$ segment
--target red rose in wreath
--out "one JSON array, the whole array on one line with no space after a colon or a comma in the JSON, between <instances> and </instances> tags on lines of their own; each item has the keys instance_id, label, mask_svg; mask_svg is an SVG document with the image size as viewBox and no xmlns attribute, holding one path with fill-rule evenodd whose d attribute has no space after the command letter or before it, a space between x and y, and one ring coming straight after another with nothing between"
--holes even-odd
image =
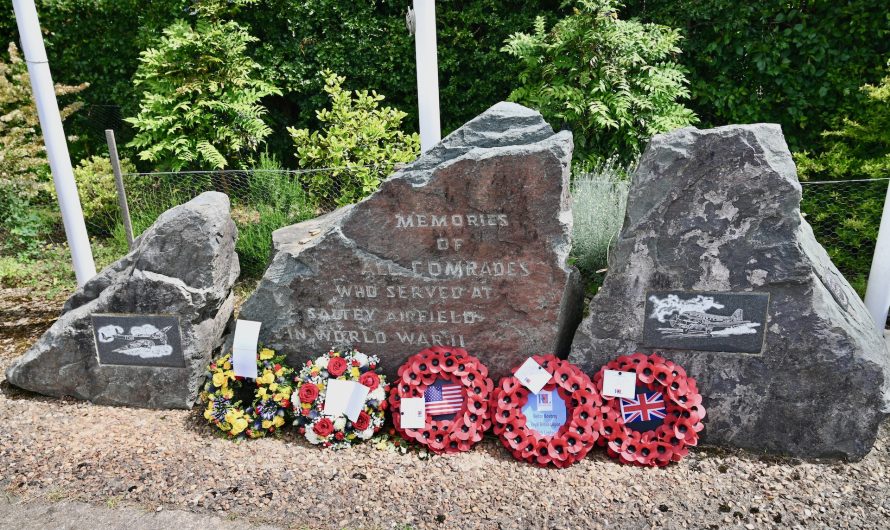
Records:
<instances>
[{"instance_id":1,"label":"red rose in wreath","mask_svg":"<svg viewBox=\"0 0 890 530\"><path fill-rule=\"evenodd\" d=\"M633 400L607 396L601 409L604 418L600 428L599 444L608 446L608 454L624 463L646 466L666 466L672 461L678 461L688 454L688 447L697 445L698 435L704 427L702 421L706 414L695 379L687 377L683 368L657 354L648 355L636 353L629 356L622 356L608 363L594 377L595 386L601 389L605 370L615 370L636 373L636 391Z\"/></svg>"},{"instance_id":2,"label":"red rose in wreath","mask_svg":"<svg viewBox=\"0 0 890 530\"><path fill-rule=\"evenodd\" d=\"M356 420L353 423L354 429L358 431L363 431L367 429L370 425L371 419L369 415L362 410Z\"/></svg>"},{"instance_id":3,"label":"red rose in wreath","mask_svg":"<svg viewBox=\"0 0 890 530\"><path fill-rule=\"evenodd\" d=\"M513 375L502 378L492 394L491 407L495 434L516 459L544 467L550 465L560 468L567 467L583 459L595 445L602 420L599 409L602 403L601 397L589 377L573 364L551 355L538 355L531 358L553 376L534 399L538 402L543 392L547 392L548 399L561 400L565 407L565 423L549 433L542 433L530 426L524 407L529 403L531 392ZM519 366L512 369L515 374ZM552 410L554 402L549 402Z\"/></svg>"},{"instance_id":4,"label":"red rose in wreath","mask_svg":"<svg viewBox=\"0 0 890 530\"><path fill-rule=\"evenodd\" d=\"M397 381L391 388L389 399L394 427L403 438L415 441L437 454L467 451L482 439L484 433L491 424L489 404L493 383L489 377L487 367L464 349L437 346L426 349L411 357L398 369ZM427 404L427 413L424 428L401 428L400 406L402 398L424 398ZM428 397L426 390L434 388ZM450 400L445 396L452 396Z\"/></svg>"},{"instance_id":5,"label":"red rose in wreath","mask_svg":"<svg viewBox=\"0 0 890 530\"><path fill-rule=\"evenodd\" d=\"M335 378L340 376L347 370L348 364L346 360L341 357L331 357L329 361L327 366L327 370L331 377Z\"/></svg>"},{"instance_id":6,"label":"red rose in wreath","mask_svg":"<svg viewBox=\"0 0 890 530\"><path fill-rule=\"evenodd\" d=\"M372 391L378 387L380 382L379 377L376 373L372 371L368 371L363 374L359 377L359 382L363 385L367 387Z\"/></svg>"},{"instance_id":7,"label":"red rose in wreath","mask_svg":"<svg viewBox=\"0 0 890 530\"><path fill-rule=\"evenodd\" d=\"M313 431L320 437L326 437L330 435L334 429L333 422L328 418L322 418L316 422L313 427Z\"/></svg>"},{"instance_id":8,"label":"red rose in wreath","mask_svg":"<svg viewBox=\"0 0 890 530\"><path fill-rule=\"evenodd\" d=\"M298 392L299 398L302 403L313 403L317 398L319 394L319 389L315 384L307 382L301 385Z\"/></svg>"}]
</instances>

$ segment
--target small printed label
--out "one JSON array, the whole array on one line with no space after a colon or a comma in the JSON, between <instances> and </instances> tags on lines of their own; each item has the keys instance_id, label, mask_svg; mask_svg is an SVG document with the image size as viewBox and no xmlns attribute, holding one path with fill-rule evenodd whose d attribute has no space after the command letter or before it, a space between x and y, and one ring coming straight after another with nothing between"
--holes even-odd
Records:
<instances>
[{"instance_id":1,"label":"small printed label","mask_svg":"<svg viewBox=\"0 0 890 530\"><path fill-rule=\"evenodd\" d=\"M233 342L233 348L232 361L234 374L241 377L253 379L257 379L257 352L258 338L261 326L261 322L242 320L237 320Z\"/></svg>"},{"instance_id":2,"label":"small printed label","mask_svg":"<svg viewBox=\"0 0 890 530\"><path fill-rule=\"evenodd\" d=\"M636 385L636 372L627 372L612 370L605 370L603 380L602 395L606 397L634 398Z\"/></svg>"},{"instance_id":3,"label":"small printed label","mask_svg":"<svg viewBox=\"0 0 890 530\"><path fill-rule=\"evenodd\" d=\"M426 414L425 405L425 398L402 398L400 404L400 413L401 417L400 424L402 429L421 429L425 427Z\"/></svg>"},{"instance_id":4,"label":"small printed label","mask_svg":"<svg viewBox=\"0 0 890 530\"><path fill-rule=\"evenodd\" d=\"M519 369L515 375L520 382L533 394L538 394L541 390L550 380L552 375L541 366L532 358L528 358Z\"/></svg>"},{"instance_id":5,"label":"small printed label","mask_svg":"<svg viewBox=\"0 0 890 530\"><path fill-rule=\"evenodd\" d=\"M553 391L542 391L537 394L537 411L542 412L552 412L553 408Z\"/></svg>"}]
</instances>

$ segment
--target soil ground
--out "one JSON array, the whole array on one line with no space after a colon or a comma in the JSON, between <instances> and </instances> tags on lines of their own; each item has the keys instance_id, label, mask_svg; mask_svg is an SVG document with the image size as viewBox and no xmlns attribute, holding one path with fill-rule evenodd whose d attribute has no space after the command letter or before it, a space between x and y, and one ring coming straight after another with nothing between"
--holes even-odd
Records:
<instances>
[{"instance_id":1,"label":"soil ground","mask_svg":"<svg viewBox=\"0 0 890 530\"><path fill-rule=\"evenodd\" d=\"M197 411L161 411L97 406L76 400L43 397L10 387L0 374L0 516L0 528L249 528L253 525L282 528L796 528L890 528L890 424L883 425L875 448L862 462L812 462L707 448L694 450L688 458L665 469L647 469L618 465L598 449L580 464L564 470L540 469L514 461L494 438L486 439L470 453L424 459L416 452L403 453L371 442L340 452L319 450L289 433L282 438L235 443L216 437ZM47 299L24 290L0 289L0 373L54 321L64 299Z\"/></svg>"}]
</instances>

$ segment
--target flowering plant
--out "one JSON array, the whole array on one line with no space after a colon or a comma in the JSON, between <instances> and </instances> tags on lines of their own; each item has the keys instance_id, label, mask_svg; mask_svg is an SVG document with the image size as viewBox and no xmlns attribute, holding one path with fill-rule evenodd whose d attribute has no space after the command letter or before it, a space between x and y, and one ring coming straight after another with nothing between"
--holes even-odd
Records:
<instances>
[{"instance_id":1,"label":"flowering plant","mask_svg":"<svg viewBox=\"0 0 890 530\"><path fill-rule=\"evenodd\" d=\"M256 382L257 387L254 401L248 410L253 418L253 423L247 430L248 437L257 438L262 437L268 434L277 434L280 428L285 425L290 411L293 388L292 377L294 370L285 364L285 356L276 354L272 349L264 348L259 351L258 362L258 375Z\"/></svg>"},{"instance_id":2,"label":"flowering plant","mask_svg":"<svg viewBox=\"0 0 890 530\"><path fill-rule=\"evenodd\" d=\"M231 438L259 438L276 432L286 423L292 391L291 377L293 370L284 364L284 357L267 348L262 348L259 352L257 361L258 375L255 385L245 384L245 378L235 375L230 355L226 355L212 362L209 367L207 381L199 399L206 404L204 418ZM245 408L244 402L251 403Z\"/></svg>"},{"instance_id":3,"label":"flowering plant","mask_svg":"<svg viewBox=\"0 0 890 530\"><path fill-rule=\"evenodd\" d=\"M383 425L387 388L385 377L379 373L379 357L369 356L357 350L350 349L343 352L332 350L306 363L295 378L296 397L292 404L295 416L294 424L310 443L338 449L372 437ZM329 379L354 381L369 388L363 408L354 422L342 414L332 417L323 413Z\"/></svg>"}]
</instances>

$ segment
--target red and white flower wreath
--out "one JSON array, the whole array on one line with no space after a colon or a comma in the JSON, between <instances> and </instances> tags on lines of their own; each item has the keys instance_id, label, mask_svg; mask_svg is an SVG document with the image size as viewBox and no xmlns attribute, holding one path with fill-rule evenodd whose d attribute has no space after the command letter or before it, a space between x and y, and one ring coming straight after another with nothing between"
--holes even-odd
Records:
<instances>
[{"instance_id":1,"label":"red and white flower wreath","mask_svg":"<svg viewBox=\"0 0 890 530\"><path fill-rule=\"evenodd\" d=\"M590 378L574 365L551 355L536 355L531 358L553 375L550 381L542 390L556 390L566 405L566 422L554 435L544 435L529 427L521 408L527 403L530 392L515 375L502 378L493 393L491 407L494 424L494 432L515 458L544 467L552 465L558 468L567 467L583 459L594 446L599 435L601 398ZM519 367L511 370L515 374Z\"/></svg>"},{"instance_id":2,"label":"red and white flower wreath","mask_svg":"<svg viewBox=\"0 0 890 530\"><path fill-rule=\"evenodd\" d=\"M422 351L411 357L398 369L396 382L391 386L389 399L394 427L405 439L417 441L436 454L467 451L482 438L484 433L491 425L489 401L494 382L488 377L488 369L481 361L463 349L437 346ZM424 429L402 429L401 424L400 404L402 398L423 398L428 387L438 380L460 384L463 402L462 406L452 419L435 420L430 414L426 414L426 423Z\"/></svg>"},{"instance_id":3,"label":"red and white flower wreath","mask_svg":"<svg viewBox=\"0 0 890 530\"><path fill-rule=\"evenodd\" d=\"M679 461L688 454L688 447L697 445L698 434L704 427L702 421L706 413L695 379L688 377L682 367L656 354L648 355L635 353L629 356L621 356L601 368L593 380L596 387L601 389L605 370L615 370L636 373L638 386L663 394L666 411L663 423L653 430L641 432L629 428L625 423L621 408L621 398L603 396L602 416L599 444L608 446L608 454L624 463L646 466L666 466L672 461Z\"/></svg>"}]
</instances>

